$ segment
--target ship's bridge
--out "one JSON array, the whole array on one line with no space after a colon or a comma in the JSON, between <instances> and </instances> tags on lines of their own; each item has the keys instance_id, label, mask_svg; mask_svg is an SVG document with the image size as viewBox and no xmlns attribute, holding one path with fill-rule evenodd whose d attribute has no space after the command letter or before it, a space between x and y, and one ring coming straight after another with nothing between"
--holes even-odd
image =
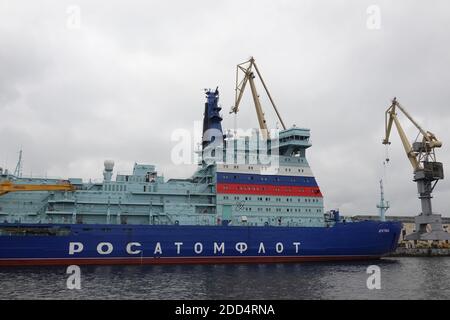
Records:
<instances>
[{"instance_id":1,"label":"ship's bridge","mask_svg":"<svg viewBox=\"0 0 450 320\"><path fill-rule=\"evenodd\" d=\"M143 164L139 164L135 163L133 169L133 174L129 175L117 174L116 181L119 182L154 182L159 181L157 182L162 182L162 177L158 177L156 170L154 165Z\"/></svg>"},{"instance_id":2,"label":"ship's bridge","mask_svg":"<svg viewBox=\"0 0 450 320\"><path fill-rule=\"evenodd\" d=\"M135 163L134 166L133 171L133 175L136 176L145 176L154 173L156 173L154 165L143 164L139 164Z\"/></svg>"},{"instance_id":3,"label":"ship's bridge","mask_svg":"<svg viewBox=\"0 0 450 320\"><path fill-rule=\"evenodd\" d=\"M279 131L279 154L286 156L296 156L305 157L305 150L311 146L310 140L310 129L293 127L286 130Z\"/></svg>"}]
</instances>

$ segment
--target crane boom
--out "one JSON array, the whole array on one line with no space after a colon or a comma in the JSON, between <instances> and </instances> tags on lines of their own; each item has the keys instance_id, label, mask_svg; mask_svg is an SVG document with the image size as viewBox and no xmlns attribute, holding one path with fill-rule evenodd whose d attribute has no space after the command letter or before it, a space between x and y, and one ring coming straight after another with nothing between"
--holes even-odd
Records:
<instances>
[{"instance_id":1,"label":"crane boom","mask_svg":"<svg viewBox=\"0 0 450 320\"><path fill-rule=\"evenodd\" d=\"M16 184L10 181L4 181L0 183L0 196L12 192L16 192L37 191L75 191L75 187L70 183L52 184Z\"/></svg>"},{"instance_id":2,"label":"crane boom","mask_svg":"<svg viewBox=\"0 0 450 320\"><path fill-rule=\"evenodd\" d=\"M247 61L237 65L236 72L235 102L233 107L231 109L230 113L234 113L236 114L239 110L240 103L245 89L248 82L250 83L250 87L251 89L260 128L265 136L269 135L268 134L268 130L265 118L256 88L254 80L255 76L256 77L253 71L253 66L262 84L265 91L268 96L271 103L283 128L286 129L285 125L274 102L257 66L253 57L252 57ZM239 82L239 75L240 71L244 73L243 79ZM244 65L249 64L246 66Z\"/></svg>"},{"instance_id":3,"label":"crane boom","mask_svg":"<svg viewBox=\"0 0 450 320\"><path fill-rule=\"evenodd\" d=\"M269 91L257 66L255 62L254 65L254 66L257 73L266 92L277 115L278 119L279 119L284 130L286 129L286 127L276 106Z\"/></svg>"},{"instance_id":4,"label":"crane boom","mask_svg":"<svg viewBox=\"0 0 450 320\"><path fill-rule=\"evenodd\" d=\"M396 108L398 104L395 97L391 106L387 110L385 115L386 121L386 134L383 140L383 144L390 144L389 140L390 134L392 127L392 125L394 122L398 132L402 143L408 158L415 172L419 167L419 163L416 156L413 152L412 147L398 119L396 112ZM403 111L403 109L399 109Z\"/></svg>"},{"instance_id":5,"label":"crane boom","mask_svg":"<svg viewBox=\"0 0 450 320\"><path fill-rule=\"evenodd\" d=\"M258 120L261 129L267 132L268 129L267 126L263 111L262 110L261 104L259 100L259 96L257 92L253 77L250 76L249 79L250 85L255 106Z\"/></svg>"},{"instance_id":6,"label":"crane boom","mask_svg":"<svg viewBox=\"0 0 450 320\"><path fill-rule=\"evenodd\" d=\"M395 124L405 151L414 171L414 172L422 168L419 160L419 154L422 152L430 153L436 148L442 147L442 143L437 139L435 135L430 132L423 129L399 103L396 98L394 98L390 107L385 111L385 137L383 140L383 144L390 144L389 139L393 123ZM422 142L418 144L415 147L411 145L397 117L396 109L399 109L413 124L420 132L422 134L423 138Z\"/></svg>"}]
</instances>

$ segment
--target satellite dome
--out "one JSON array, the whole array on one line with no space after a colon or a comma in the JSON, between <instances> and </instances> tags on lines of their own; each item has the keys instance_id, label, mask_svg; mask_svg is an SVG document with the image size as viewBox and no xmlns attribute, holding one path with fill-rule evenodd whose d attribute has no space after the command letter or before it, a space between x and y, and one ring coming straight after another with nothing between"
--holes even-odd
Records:
<instances>
[{"instance_id":1,"label":"satellite dome","mask_svg":"<svg viewBox=\"0 0 450 320\"><path fill-rule=\"evenodd\" d=\"M114 161L112 160L105 160L104 163L104 167L106 171L112 171L114 166Z\"/></svg>"}]
</instances>

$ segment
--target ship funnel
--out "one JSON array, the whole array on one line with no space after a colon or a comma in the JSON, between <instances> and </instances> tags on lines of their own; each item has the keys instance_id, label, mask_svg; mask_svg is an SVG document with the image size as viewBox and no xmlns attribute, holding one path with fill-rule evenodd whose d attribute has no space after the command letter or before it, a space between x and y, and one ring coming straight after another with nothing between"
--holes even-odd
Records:
<instances>
[{"instance_id":1,"label":"ship funnel","mask_svg":"<svg viewBox=\"0 0 450 320\"><path fill-rule=\"evenodd\" d=\"M111 181L112 175L113 174L114 162L113 160L105 160L104 163L104 172L103 170L104 181Z\"/></svg>"},{"instance_id":2,"label":"ship funnel","mask_svg":"<svg viewBox=\"0 0 450 320\"><path fill-rule=\"evenodd\" d=\"M223 135L221 123L222 119L220 112L221 108L218 104L219 96L218 86L215 91L209 90L205 90L206 99L203 123L202 150L207 146L214 141L218 139L223 139Z\"/></svg>"}]
</instances>

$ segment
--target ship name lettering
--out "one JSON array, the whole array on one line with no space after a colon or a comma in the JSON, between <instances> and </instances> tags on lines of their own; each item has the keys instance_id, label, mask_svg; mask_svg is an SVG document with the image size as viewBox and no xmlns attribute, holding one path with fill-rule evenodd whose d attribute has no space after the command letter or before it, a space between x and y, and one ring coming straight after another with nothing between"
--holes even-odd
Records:
<instances>
[{"instance_id":1,"label":"ship name lettering","mask_svg":"<svg viewBox=\"0 0 450 320\"><path fill-rule=\"evenodd\" d=\"M84 245L80 242L70 242L69 245L69 255L74 255L76 253L82 252L84 248Z\"/></svg>"},{"instance_id":2,"label":"ship name lettering","mask_svg":"<svg viewBox=\"0 0 450 320\"><path fill-rule=\"evenodd\" d=\"M221 251L222 254L226 253L225 252L225 244L223 241L219 246L217 242L214 242L214 254L215 254L220 251Z\"/></svg>"},{"instance_id":3,"label":"ship name lettering","mask_svg":"<svg viewBox=\"0 0 450 320\"><path fill-rule=\"evenodd\" d=\"M126 247L126 252L131 255L136 254L140 254L141 252L141 250L137 249L138 250L133 250L132 246L137 247L141 247L141 244L137 242L130 242L132 243L128 243Z\"/></svg>"},{"instance_id":4,"label":"ship name lettering","mask_svg":"<svg viewBox=\"0 0 450 320\"><path fill-rule=\"evenodd\" d=\"M262 242L261 241L259 246L258 253L258 254L262 253L266 253L264 243Z\"/></svg>"},{"instance_id":5,"label":"ship name lettering","mask_svg":"<svg viewBox=\"0 0 450 320\"><path fill-rule=\"evenodd\" d=\"M110 242L101 242L97 244L96 249L97 253L101 255L110 255L114 250L114 245ZM126 254L133 255L142 254L142 244L139 242L128 242L125 247ZM69 256L84 252L84 244L80 242L69 242L69 246L68 250ZM225 242L213 242L213 253L225 255ZM248 243L244 242L235 242L235 249L238 253L242 254L248 251L249 247ZM204 246L202 242L195 242L193 247L194 253L199 255L204 252ZM284 252L285 245L281 242L277 242L274 249L276 253L281 254ZM162 255L163 253L161 242L156 242L153 254L157 254ZM181 248L184 243L182 242L172 242L176 248L176 254L181 255ZM260 254L266 254L266 248L264 242L260 242L257 253ZM295 253L299 254L301 242L291 242L295 249Z\"/></svg>"},{"instance_id":6,"label":"ship name lettering","mask_svg":"<svg viewBox=\"0 0 450 320\"><path fill-rule=\"evenodd\" d=\"M154 254L162 254L162 251L160 242L157 242L154 250Z\"/></svg>"},{"instance_id":7,"label":"ship name lettering","mask_svg":"<svg viewBox=\"0 0 450 320\"><path fill-rule=\"evenodd\" d=\"M247 243L243 242L240 242L236 243L235 247L238 252L242 254L244 252L248 249L248 247Z\"/></svg>"},{"instance_id":8,"label":"ship name lettering","mask_svg":"<svg viewBox=\"0 0 450 320\"><path fill-rule=\"evenodd\" d=\"M181 247L183 244L183 242L174 242L174 243L177 248L177 254L180 254Z\"/></svg>"},{"instance_id":9,"label":"ship name lettering","mask_svg":"<svg viewBox=\"0 0 450 320\"><path fill-rule=\"evenodd\" d=\"M277 242L275 248L277 253L282 253L284 249L284 247L282 243L281 242Z\"/></svg>"},{"instance_id":10,"label":"ship name lettering","mask_svg":"<svg viewBox=\"0 0 450 320\"><path fill-rule=\"evenodd\" d=\"M97 252L102 255L109 255L113 250L113 245L111 243L107 242L100 242L97 246ZM106 250L104 249L106 246Z\"/></svg>"},{"instance_id":11,"label":"ship name lettering","mask_svg":"<svg viewBox=\"0 0 450 320\"><path fill-rule=\"evenodd\" d=\"M197 254L201 254L203 250L203 244L199 242L197 242L196 244L195 242L194 248L194 252Z\"/></svg>"}]
</instances>

